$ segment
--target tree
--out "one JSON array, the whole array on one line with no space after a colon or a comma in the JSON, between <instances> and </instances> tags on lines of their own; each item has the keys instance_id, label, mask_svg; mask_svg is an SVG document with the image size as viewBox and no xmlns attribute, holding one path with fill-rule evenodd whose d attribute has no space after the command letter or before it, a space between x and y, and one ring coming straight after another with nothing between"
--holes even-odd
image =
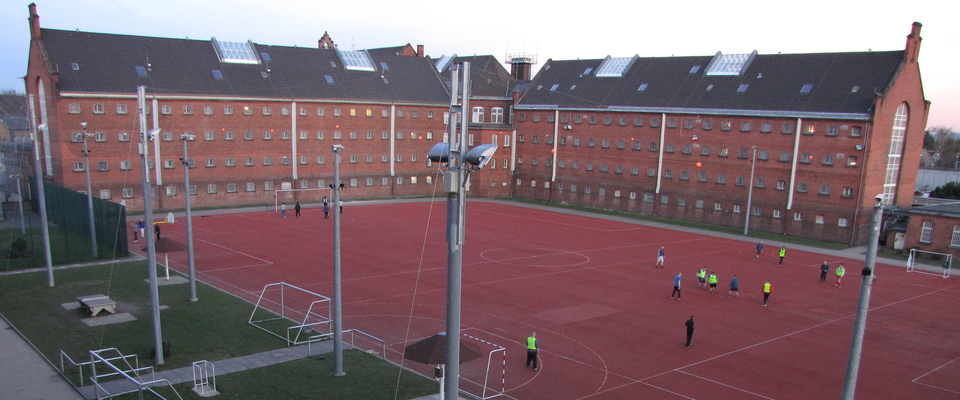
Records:
<instances>
[{"instance_id":1,"label":"tree","mask_svg":"<svg viewBox=\"0 0 960 400\"><path fill-rule=\"evenodd\" d=\"M943 126L934 126L929 129L924 138L924 149L928 156L924 157L923 166L927 168L948 169L958 169L958 157L960 157L960 140L952 132L954 128Z\"/></svg>"},{"instance_id":2,"label":"tree","mask_svg":"<svg viewBox=\"0 0 960 400\"><path fill-rule=\"evenodd\" d=\"M960 199L960 182L950 182L933 190L930 194L930 198L951 199Z\"/></svg>"}]
</instances>

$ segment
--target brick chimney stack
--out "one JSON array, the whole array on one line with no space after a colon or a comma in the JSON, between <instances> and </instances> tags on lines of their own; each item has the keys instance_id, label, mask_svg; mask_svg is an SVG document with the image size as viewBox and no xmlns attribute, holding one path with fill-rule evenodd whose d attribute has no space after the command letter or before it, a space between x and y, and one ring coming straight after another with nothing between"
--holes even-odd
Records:
<instances>
[{"instance_id":1,"label":"brick chimney stack","mask_svg":"<svg viewBox=\"0 0 960 400\"><path fill-rule=\"evenodd\" d=\"M920 34L922 26L921 22L915 22L912 24L911 33L907 36L907 40L904 57L912 63L916 62L919 55L920 46L922 41Z\"/></svg>"},{"instance_id":2,"label":"brick chimney stack","mask_svg":"<svg viewBox=\"0 0 960 400\"><path fill-rule=\"evenodd\" d=\"M28 20L30 25L31 39L39 39L41 35L40 24L39 16L36 11L36 3L32 3L28 5L29 12L29 16Z\"/></svg>"},{"instance_id":3,"label":"brick chimney stack","mask_svg":"<svg viewBox=\"0 0 960 400\"><path fill-rule=\"evenodd\" d=\"M419 44L417 46L417 52L416 56L419 57L425 57L425 53L424 46L425 45Z\"/></svg>"}]
</instances>

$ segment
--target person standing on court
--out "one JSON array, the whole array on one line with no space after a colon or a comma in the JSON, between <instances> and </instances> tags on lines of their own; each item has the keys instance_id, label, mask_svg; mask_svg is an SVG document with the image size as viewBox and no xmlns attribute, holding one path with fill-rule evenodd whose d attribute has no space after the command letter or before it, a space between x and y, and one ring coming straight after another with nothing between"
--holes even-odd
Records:
<instances>
[{"instance_id":1,"label":"person standing on court","mask_svg":"<svg viewBox=\"0 0 960 400\"><path fill-rule=\"evenodd\" d=\"M300 217L301 215L301 206L299 202L300 201L296 201L295 208L295 215L296 217Z\"/></svg>"},{"instance_id":2,"label":"person standing on court","mask_svg":"<svg viewBox=\"0 0 960 400\"><path fill-rule=\"evenodd\" d=\"M286 208L285 203L282 203L281 206L281 214L282 218L286 218Z\"/></svg>"},{"instance_id":3,"label":"person standing on court","mask_svg":"<svg viewBox=\"0 0 960 400\"><path fill-rule=\"evenodd\" d=\"M738 278L736 274L734 274L730 281L730 288L727 296L725 297L730 297L732 296L730 295L735 293L737 298L739 298L739 282Z\"/></svg>"},{"instance_id":4,"label":"person standing on court","mask_svg":"<svg viewBox=\"0 0 960 400\"><path fill-rule=\"evenodd\" d=\"M138 222L138 228L140 232L140 237L146 238L145 230L146 226L145 220L141 218Z\"/></svg>"},{"instance_id":5,"label":"person standing on court","mask_svg":"<svg viewBox=\"0 0 960 400\"><path fill-rule=\"evenodd\" d=\"M658 254L656 263L655 268L657 267L664 268L664 248L665 247L661 246L658 251Z\"/></svg>"},{"instance_id":6,"label":"person standing on court","mask_svg":"<svg viewBox=\"0 0 960 400\"><path fill-rule=\"evenodd\" d=\"M826 260L824 261L820 268L820 282L825 282L827 275L828 272L830 267Z\"/></svg>"},{"instance_id":7,"label":"person standing on court","mask_svg":"<svg viewBox=\"0 0 960 400\"><path fill-rule=\"evenodd\" d=\"M686 347L689 348L691 343L692 337L695 330L694 321L694 317L692 314L689 319L685 322L686 330Z\"/></svg>"},{"instance_id":8,"label":"person standing on court","mask_svg":"<svg viewBox=\"0 0 960 400\"><path fill-rule=\"evenodd\" d=\"M768 299L769 297L772 293L772 285L768 279L764 284L763 287L763 307L767 306Z\"/></svg>"},{"instance_id":9,"label":"person standing on court","mask_svg":"<svg viewBox=\"0 0 960 400\"><path fill-rule=\"evenodd\" d=\"M710 289L710 294L713 295L716 291L717 290L718 278L715 273L716 272L711 272L711 273L708 278L708 281Z\"/></svg>"},{"instance_id":10,"label":"person standing on court","mask_svg":"<svg viewBox=\"0 0 960 400\"><path fill-rule=\"evenodd\" d=\"M782 267L783 259L785 258L786 252L785 246L782 246L779 251L779 266Z\"/></svg>"},{"instance_id":11,"label":"person standing on court","mask_svg":"<svg viewBox=\"0 0 960 400\"><path fill-rule=\"evenodd\" d=\"M329 200L327 196L324 196L322 200L322 204L325 205L327 205L329 202Z\"/></svg>"},{"instance_id":12,"label":"person standing on court","mask_svg":"<svg viewBox=\"0 0 960 400\"><path fill-rule=\"evenodd\" d=\"M673 299L675 294L677 298L677 300L681 300L681 274L682 273L678 272L674 279L674 287L670 299Z\"/></svg>"},{"instance_id":13,"label":"person standing on court","mask_svg":"<svg viewBox=\"0 0 960 400\"><path fill-rule=\"evenodd\" d=\"M836 270L836 282L835 286L839 288L842 287L842 278L845 273L845 270L842 263L840 263Z\"/></svg>"},{"instance_id":14,"label":"person standing on court","mask_svg":"<svg viewBox=\"0 0 960 400\"><path fill-rule=\"evenodd\" d=\"M756 252L755 261L758 261L764 247L763 241L762 240L758 242L756 246Z\"/></svg>"},{"instance_id":15,"label":"person standing on court","mask_svg":"<svg viewBox=\"0 0 960 400\"><path fill-rule=\"evenodd\" d=\"M532 332L530 337L526 339L527 356L526 363L526 367L529 368L532 361L533 368L536 372L538 369L538 352L539 350L538 341L536 338L536 333Z\"/></svg>"},{"instance_id":16,"label":"person standing on court","mask_svg":"<svg viewBox=\"0 0 960 400\"><path fill-rule=\"evenodd\" d=\"M132 224L134 240L136 242L138 242L138 233L139 231L138 222L133 222Z\"/></svg>"},{"instance_id":17,"label":"person standing on court","mask_svg":"<svg viewBox=\"0 0 960 400\"><path fill-rule=\"evenodd\" d=\"M327 220L330 218L329 215L329 209L330 211L329 205L325 201L323 205L324 219Z\"/></svg>"},{"instance_id":18,"label":"person standing on court","mask_svg":"<svg viewBox=\"0 0 960 400\"><path fill-rule=\"evenodd\" d=\"M706 273L705 266L704 266L697 272L698 286L698 290L702 290L700 289L706 290Z\"/></svg>"},{"instance_id":19,"label":"person standing on court","mask_svg":"<svg viewBox=\"0 0 960 400\"><path fill-rule=\"evenodd\" d=\"M342 216L343 212L343 203L342 199L340 200L339 201L339 212Z\"/></svg>"},{"instance_id":20,"label":"person standing on court","mask_svg":"<svg viewBox=\"0 0 960 400\"><path fill-rule=\"evenodd\" d=\"M158 242L161 238L161 231L160 226L158 223L154 223L154 229L156 240L158 240Z\"/></svg>"}]
</instances>

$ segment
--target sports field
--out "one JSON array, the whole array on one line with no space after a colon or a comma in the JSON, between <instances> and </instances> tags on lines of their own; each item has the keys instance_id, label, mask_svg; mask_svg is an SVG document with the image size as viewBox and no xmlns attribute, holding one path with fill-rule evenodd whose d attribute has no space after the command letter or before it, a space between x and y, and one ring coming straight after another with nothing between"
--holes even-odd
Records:
<instances>
[{"instance_id":1,"label":"sports field","mask_svg":"<svg viewBox=\"0 0 960 400\"><path fill-rule=\"evenodd\" d=\"M829 399L841 396L859 292L862 261L835 258L788 248L783 267L777 267L776 247L768 244L759 261L754 261L755 243L499 202L469 201L467 207L463 268L462 332L505 348L505 358L496 352L487 385L513 399ZM364 205L347 203L342 218L343 328L358 329L387 341L387 358L399 363L403 347L444 330L447 256L445 200ZM866 399L957 399L960 395L960 308L960 282L878 264L867 327L856 398ZM195 262L200 279L254 302L264 285L281 281L332 297L333 224L316 208L306 208L298 219L290 209L286 219L271 211L194 217ZM540 370L525 369L524 339L534 330L540 342ZM835 286L832 268L827 283L819 283L819 266L824 260L834 267L841 261L848 270L841 289ZM719 276L719 294L697 290L696 272L702 265ZM185 244L185 224L181 219L163 226L163 236ZM486 358L461 365L465 380L483 379ZM694 314L697 328L690 348L685 348L685 321ZM729 279L734 273L740 278L741 298L726 298ZM669 299L676 273L683 272L682 301ZM170 253L171 266L186 272L186 252ZM774 290L767 307L762 306L761 285L770 279ZM665 246L665 269L654 269L658 247ZM426 372L433 369L405 360L402 365ZM506 362L506 382L500 378L504 358ZM462 390L474 384L462 381Z\"/></svg>"}]
</instances>

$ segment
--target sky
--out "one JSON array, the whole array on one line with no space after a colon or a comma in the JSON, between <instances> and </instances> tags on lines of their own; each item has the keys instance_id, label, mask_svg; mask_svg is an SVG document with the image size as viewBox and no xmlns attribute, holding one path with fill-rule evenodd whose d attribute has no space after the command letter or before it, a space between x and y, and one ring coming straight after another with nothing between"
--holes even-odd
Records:
<instances>
[{"instance_id":1,"label":"sky","mask_svg":"<svg viewBox=\"0 0 960 400\"><path fill-rule=\"evenodd\" d=\"M903 50L913 22L922 22L920 64L925 96L932 104L927 127L944 125L960 132L960 30L956 23L960 10L960 2L941 0L894 1L812 0L801 2L777 2L748 0L709 1L699 0L642 2L618 0L595 3L581 1L489 0L483 2L426 0L406 1L226 0L36 0L42 28L205 40L246 41L271 45L313 47L326 31L341 49L361 49L422 44L430 57L446 55L492 55L503 61L507 54L526 54L536 57L535 72L546 60L593 59L639 55L643 57L712 55L716 53L747 53L757 50L759 54ZM28 1L0 0L0 90L25 91L22 78L26 73L29 48Z\"/></svg>"}]
</instances>

